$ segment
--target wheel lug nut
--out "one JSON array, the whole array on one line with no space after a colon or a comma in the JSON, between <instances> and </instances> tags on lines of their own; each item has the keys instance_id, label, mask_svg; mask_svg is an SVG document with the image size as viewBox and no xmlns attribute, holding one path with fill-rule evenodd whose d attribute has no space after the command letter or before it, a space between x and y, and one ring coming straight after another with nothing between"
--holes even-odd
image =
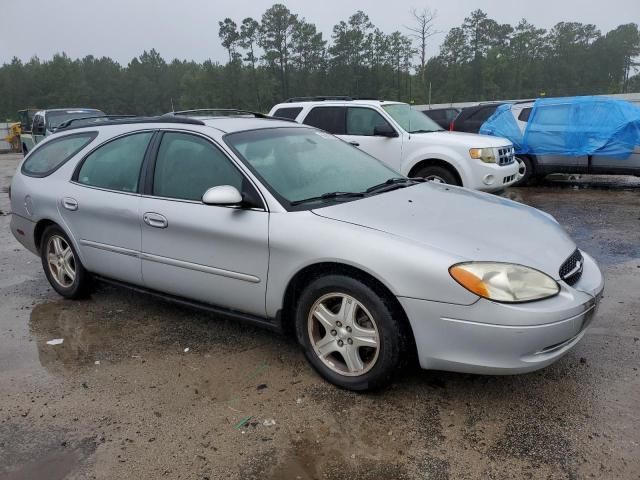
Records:
<instances>
[{"instance_id":1,"label":"wheel lug nut","mask_svg":"<svg viewBox=\"0 0 640 480\"><path fill-rule=\"evenodd\" d=\"M330 332L332 336L336 336L337 335L337 331L335 330L331 330L331 332Z\"/></svg>"},{"instance_id":2,"label":"wheel lug nut","mask_svg":"<svg viewBox=\"0 0 640 480\"><path fill-rule=\"evenodd\" d=\"M336 326L339 327L343 326L342 325L342 324L339 320L337 323L336 321Z\"/></svg>"},{"instance_id":3,"label":"wheel lug nut","mask_svg":"<svg viewBox=\"0 0 640 480\"><path fill-rule=\"evenodd\" d=\"M339 339L338 344L341 348L344 344L345 343L341 340L340 341Z\"/></svg>"},{"instance_id":4,"label":"wheel lug nut","mask_svg":"<svg viewBox=\"0 0 640 480\"><path fill-rule=\"evenodd\" d=\"M348 338L347 341L349 345L353 344L353 340L350 338Z\"/></svg>"},{"instance_id":5,"label":"wheel lug nut","mask_svg":"<svg viewBox=\"0 0 640 480\"><path fill-rule=\"evenodd\" d=\"M348 326L346 328L347 332L351 333L352 332L352 328Z\"/></svg>"}]
</instances>

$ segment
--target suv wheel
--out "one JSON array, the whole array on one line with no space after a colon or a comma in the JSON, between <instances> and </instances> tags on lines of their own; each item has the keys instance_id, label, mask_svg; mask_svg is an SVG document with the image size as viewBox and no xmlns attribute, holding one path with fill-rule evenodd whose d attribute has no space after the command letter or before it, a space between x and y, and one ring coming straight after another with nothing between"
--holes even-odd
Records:
<instances>
[{"instance_id":1,"label":"suv wheel","mask_svg":"<svg viewBox=\"0 0 640 480\"><path fill-rule=\"evenodd\" d=\"M84 268L72 244L63 230L55 225L46 228L43 234L41 246L41 258L46 277L53 288L62 296L68 299L75 299L84 297L89 292L90 280L89 274Z\"/></svg>"},{"instance_id":2,"label":"suv wheel","mask_svg":"<svg viewBox=\"0 0 640 480\"><path fill-rule=\"evenodd\" d=\"M307 359L316 371L331 383L350 390L361 391L380 388L388 384L400 364L405 338L402 327L392 313L393 308L367 285L353 278L340 275L330 275L314 280L301 294L296 311L296 334Z\"/></svg>"},{"instance_id":3,"label":"suv wheel","mask_svg":"<svg viewBox=\"0 0 640 480\"><path fill-rule=\"evenodd\" d=\"M416 177L420 177L433 182L437 183L441 183L453 185L460 185L455 176L448 168L436 165L431 165L420 168L413 176Z\"/></svg>"}]
</instances>

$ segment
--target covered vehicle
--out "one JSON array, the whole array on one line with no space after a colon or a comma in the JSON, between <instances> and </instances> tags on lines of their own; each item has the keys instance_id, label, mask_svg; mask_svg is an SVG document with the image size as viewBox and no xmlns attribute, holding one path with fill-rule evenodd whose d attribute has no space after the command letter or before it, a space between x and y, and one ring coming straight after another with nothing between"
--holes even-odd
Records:
<instances>
[{"instance_id":1,"label":"covered vehicle","mask_svg":"<svg viewBox=\"0 0 640 480\"><path fill-rule=\"evenodd\" d=\"M521 169L521 183L535 176L543 176L550 173L584 173L640 175L640 108L628 102L604 97L569 97L561 98L538 99L534 102L509 103L498 106L495 112L480 128L480 133L508 138L513 144Z\"/></svg>"}]
</instances>

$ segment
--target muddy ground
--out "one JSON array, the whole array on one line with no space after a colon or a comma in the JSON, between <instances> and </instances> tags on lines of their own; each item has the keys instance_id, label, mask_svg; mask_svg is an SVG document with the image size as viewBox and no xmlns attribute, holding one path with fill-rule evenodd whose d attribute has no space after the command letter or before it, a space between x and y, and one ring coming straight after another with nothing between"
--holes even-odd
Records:
<instances>
[{"instance_id":1,"label":"muddy ground","mask_svg":"<svg viewBox=\"0 0 640 480\"><path fill-rule=\"evenodd\" d=\"M292 339L110 286L101 286L88 301L63 301L49 287L37 258L23 249L10 235L7 188L19 157L4 154L0 158L0 324L0 478L13 480L108 479L296 479L623 478L640 479L640 179L591 177L547 181L540 187L512 189L506 195L552 213L584 249L597 257L608 281L599 315L580 344L556 364L540 372L518 376L480 376L408 370L387 390L373 395L344 392L322 381L306 364ZM65 343L53 347L45 342L62 337Z\"/></svg>"}]
</instances>

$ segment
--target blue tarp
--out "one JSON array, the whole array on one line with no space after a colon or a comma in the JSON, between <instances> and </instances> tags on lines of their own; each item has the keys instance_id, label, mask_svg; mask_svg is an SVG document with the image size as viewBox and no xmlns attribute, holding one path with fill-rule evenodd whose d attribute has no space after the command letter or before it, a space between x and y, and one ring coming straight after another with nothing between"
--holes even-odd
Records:
<instances>
[{"instance_id":1,"label":"blue tarp","mask_svg":"<svg viewBox=\"0 0 640 480\"><path fill-rule=\"evenodd\" d=\"M481 127L480 133L508 138L514 145L516 153L526 153L538 155L552 155L581 156L594 155L617 158L627 158L640 143L640 109L629 102L602 97L568 97L560 98L537 99L534 103L523 134L511 110L513 104L502 105L496 111Z\"/></svg>"}]
</instances>

